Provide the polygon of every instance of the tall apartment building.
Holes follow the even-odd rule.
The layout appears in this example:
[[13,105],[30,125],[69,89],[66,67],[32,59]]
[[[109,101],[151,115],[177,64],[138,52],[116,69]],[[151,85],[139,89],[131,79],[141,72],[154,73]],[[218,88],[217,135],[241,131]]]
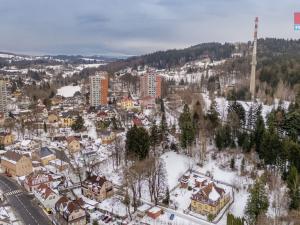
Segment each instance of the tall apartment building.
[[90,76],[90,105],[96,107],[102,105],[107,105],[108,103],[108,74],[105,72],[100,72],[93,76]]
[[140,93],[141,97],[152,96],[150,97],[159,98],[161,97],[161,89],[162,77],[152,72],[141,76],[140,79]]
[[7,96],[6,81],[4,80],[0,80],[0,112],[4,113],[4,115],[7,115],[8,111],[7,113]]

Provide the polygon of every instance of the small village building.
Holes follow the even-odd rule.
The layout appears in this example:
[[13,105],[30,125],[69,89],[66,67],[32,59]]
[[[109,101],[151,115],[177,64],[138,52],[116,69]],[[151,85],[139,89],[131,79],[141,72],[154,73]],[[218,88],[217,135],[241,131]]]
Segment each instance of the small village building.
[[39,149],[34,152],[32,158],[41,162],[44,166],[47,165],[48,165],[49,161],[56,159],[56,156],[53,151],[52,151],[47,147],[43,147]]
[[13,144],[14,140],[14,137],[11,133],[7,132],[1,132],[0,135],[0,145],[8,146],[9,145]]
[[108,181],[104,176],[100,176],[92,175],[93,176],[89,176],[83,183],[83,192],[84,196],[100,202],[107,198],[111,197],[114,193],[113,190],[113,186],[112,182]]
[[230,200],[230,193],[226,192],[225,189],[219,187],[213,182],[211,182],[203,187],[198,191],[194,194],[192,195],[191,200],[191,211],[204,215],[217,215],[222,209]]
[[103,145],[104,144],[109,144],[113,143],[113,142],[116,138],[116,134],[114,132],[110,131],[102,131],[100,133],[100,137]]
[[16,177],[25,176],[29,174],[32,173],[33,170],[32,163],[31,159],[27,156],[23,155],[13,151],[7,151],[1,159],[1,166],[6,173],[12,176],[18,176]]
[[67,143],[67,147],[70,153],[75,153],[79,152],[81,147],[80,144],[79,140],[76,137],[72,136],[70,137],[69,137],[66,139]]
[[33,192],[35,196],[47,212],[50,213],[52,212],[52,208],[54,208],[56,203],[59,199],[60,197],[58,193],[57,193],[53,190],[47,184],[43,183],[44,184],[40,184],[37,188],[35,188]]
[[152,208],[148,210],[147,215],[148,216],[153,219],[157,219],[162,213],[162,209],[158,207],[155,206],[153,207]]
[[59,116],[55,113],[49,113],[48,118],[48,123],[54,123],[59,122]]
[[34,172],[36,173],[32,173],[27,176],[26,177],[24,183],[24,188],[29,192],[30,192],[37,188],[39,185],[44,184],[48,184],[52,182],[54,180],[52,175],[48,173],[42,172]]
[[84,201],[83,203],[82,199],[71,200],[64,196],[59,198],[55,205],[55,210],[53,220],[54,220],[56,224],[63,225],[85,225],[87,224],[86,217],[86,213],[83,207]]

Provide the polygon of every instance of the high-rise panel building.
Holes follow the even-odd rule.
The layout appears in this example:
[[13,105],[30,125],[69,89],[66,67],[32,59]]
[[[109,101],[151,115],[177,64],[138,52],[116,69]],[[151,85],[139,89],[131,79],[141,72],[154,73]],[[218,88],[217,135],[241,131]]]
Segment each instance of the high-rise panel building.
[[4,80],[0,80],[0,112],[3,113],[5,114],[3,115],[7,115],[8,111],[7,113],[7,96],[6,81]]
[[160,98],[161,96],[161,89],[162,77],[152,72],[144,74],[140,78],[140,93],[141,97],[146,97],[148,96],[156,98]]
[[90,105],[96,107],[102,105],[107,105],[108,103],[108,74],[105,72],[100,72],[93,76],[90,76]]

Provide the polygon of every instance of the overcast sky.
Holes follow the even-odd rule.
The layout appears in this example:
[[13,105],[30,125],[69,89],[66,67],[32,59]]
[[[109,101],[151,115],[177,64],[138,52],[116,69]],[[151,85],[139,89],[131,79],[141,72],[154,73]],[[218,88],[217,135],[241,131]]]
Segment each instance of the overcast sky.
[[79,54],[90,55],[94,54],[103,55],[136,55],[165,49],[186,47],[200,43],[213,41],[226,42],[247,41],[253,38],[254,16],[259,16],[260,20],[258,37],[300,38],[300,31],[296,32],[293,28],[293,16],[295,11],[300,11],[300,0],[294,0],[0,0],[0,51],[34,54]]

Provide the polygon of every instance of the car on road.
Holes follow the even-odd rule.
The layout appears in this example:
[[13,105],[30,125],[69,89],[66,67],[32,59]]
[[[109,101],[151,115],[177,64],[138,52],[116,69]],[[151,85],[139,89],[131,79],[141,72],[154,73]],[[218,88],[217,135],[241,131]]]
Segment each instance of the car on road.
[[175,215],[173,214],[171,214],[169,218],[170,220],[174,220]]

